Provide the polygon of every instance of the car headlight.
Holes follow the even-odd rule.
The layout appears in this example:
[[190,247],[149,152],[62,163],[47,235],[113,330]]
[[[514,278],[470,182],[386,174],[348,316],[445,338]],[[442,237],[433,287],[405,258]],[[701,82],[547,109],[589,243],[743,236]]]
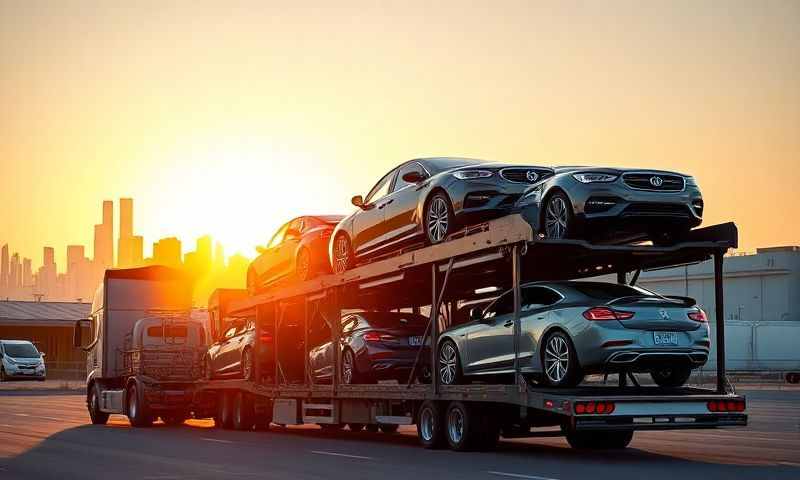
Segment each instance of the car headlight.
[[607,183],[612,182],[618,178],[618,175],[603,173],[577,173],[572,175],[576,180],[582,183]]
[[15,365],[18,363],[11,357],[6,357],[10,364]]
[[493,174],[493,172],[486,170],[461,170],[452,173],[457,178],[461,180],[465,180],[491,177]]

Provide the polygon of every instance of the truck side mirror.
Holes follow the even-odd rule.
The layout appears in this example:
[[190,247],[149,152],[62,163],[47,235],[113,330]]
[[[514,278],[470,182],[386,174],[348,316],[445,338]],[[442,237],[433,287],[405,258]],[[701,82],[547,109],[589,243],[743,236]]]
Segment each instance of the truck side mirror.
[[74,325],[73,336],[73,344],[75,348],[84,348],[84,344],[82,336],[83,329],[83,325],[89,323],[89,320],[85,319],[77,320]]

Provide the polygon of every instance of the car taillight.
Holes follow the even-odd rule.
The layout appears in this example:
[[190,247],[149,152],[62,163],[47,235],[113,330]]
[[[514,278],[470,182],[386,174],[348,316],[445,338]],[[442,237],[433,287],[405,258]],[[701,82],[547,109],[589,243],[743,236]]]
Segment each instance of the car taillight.
[[589,402],[576,402],[574,405],[574,412],[577,414],[611,414],[615,410],[615,406],[614,402],[602,401],[593,401]]
[[707,403],[707,409],[711,412],[741,412],[745,411],[746,407],[746,402],[743,400],[712,400]]
[[701,309],[698,308],[697,310],[691,311],[687,313],[688,318],[697,322],[706,323],[708,320],[706,313]]
[[583,312],[583,316],[588,320],[593,321],[622,320],[626,320],[631,318],[636,314],[633,312],[616,310],[606,307],[594,307]]
[[370,342],[377,342],[394,340],[395,338],[394,336],[386,334],[381,334],[374,332],[368,332],[363,335],[363,340]]
[[272,343],[273,339],[272,335],[269,333],[262,333],[259,338],[262,343]]

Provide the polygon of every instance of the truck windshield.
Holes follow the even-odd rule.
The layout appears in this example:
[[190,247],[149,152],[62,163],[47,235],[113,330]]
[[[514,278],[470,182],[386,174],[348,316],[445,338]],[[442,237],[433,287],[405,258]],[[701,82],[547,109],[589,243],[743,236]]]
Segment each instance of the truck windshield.
[[13,358],[37,358],[41,356],[37,349],[33,345],[29,343],[23,344],[4,344],[5,354]]

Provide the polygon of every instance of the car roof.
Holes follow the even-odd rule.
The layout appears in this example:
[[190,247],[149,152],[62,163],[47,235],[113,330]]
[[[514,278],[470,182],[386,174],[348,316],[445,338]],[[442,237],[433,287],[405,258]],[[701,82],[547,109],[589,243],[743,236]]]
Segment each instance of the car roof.
[[26,340],[0,340],[0,343],[7,344],[29,344],[33,345],[33,342]]

